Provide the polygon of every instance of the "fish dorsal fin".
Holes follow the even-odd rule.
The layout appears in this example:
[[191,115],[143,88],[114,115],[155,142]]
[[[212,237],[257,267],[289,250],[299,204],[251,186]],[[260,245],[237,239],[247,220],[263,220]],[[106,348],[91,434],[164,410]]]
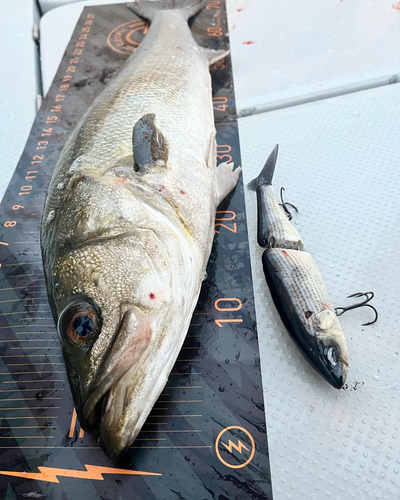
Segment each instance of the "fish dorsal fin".
[[168,151],[167,142],[162,133],[154,124],[155,114],[147,114],[142,117],[134,126],[132,139],[133,145],[134,167],[135,171],[141,171],[151,166],[166,166],[168,157]]

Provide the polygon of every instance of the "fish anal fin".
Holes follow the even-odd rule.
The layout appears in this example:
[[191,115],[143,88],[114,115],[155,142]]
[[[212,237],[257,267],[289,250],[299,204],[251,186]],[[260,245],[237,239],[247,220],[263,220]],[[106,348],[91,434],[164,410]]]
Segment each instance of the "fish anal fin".
[[221,59],[222,59],[230,54],[230,50],[229,49],[225,50],[226,49],[220,50],[216,50],[207,48],[203,48],[204,51],[206,55],[210,66]]
[[242,169],[243,168],[239,167],[234,170],[234,162],[224,162],[219,165],[217,169],[217,186],[218,198],[217,203],[219,204],[235,187],[238,181]]
[[208,152],[206,160],[207,167],[213,170],[216,166],[216,157],[217,145],[216,141],[215,136],[216,135],[212,134],[210,136]]
[[166,166],[168,158],[168,147],[167,142],[161,131],[155,126],[155,114],[146,114],[134,126],[132,139],[133,145],[134,167],[135,171],[142,171],[151,166]]

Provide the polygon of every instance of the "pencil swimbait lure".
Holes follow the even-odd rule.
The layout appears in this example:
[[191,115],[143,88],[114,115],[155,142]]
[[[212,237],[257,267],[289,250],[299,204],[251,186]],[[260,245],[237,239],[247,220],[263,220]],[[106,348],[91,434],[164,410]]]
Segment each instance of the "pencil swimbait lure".
[[316,263],[310,254],[304,251],[304,244],[299,234],[287,218],[277,202],[271,185],[279,148],[276,146],[266,162],[260,174],[251,185],[256,189],[258,217],[258,244],[266,249],[262,257],[263,269],[273,300],[289,334],[305,358],[333,387],[340,389],[345,384],[348,372],[348,351],[344,334]]

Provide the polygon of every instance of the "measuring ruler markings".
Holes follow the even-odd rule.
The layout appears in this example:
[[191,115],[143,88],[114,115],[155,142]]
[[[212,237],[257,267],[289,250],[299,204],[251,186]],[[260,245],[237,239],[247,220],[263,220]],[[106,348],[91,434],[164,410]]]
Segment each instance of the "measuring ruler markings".
[[[58,432],[58,436],[49,434],[48,429],[59,417],[58,412],[61,408],[63,393],[58,391],[57,384],[65,382],[58,379],[59,374],[65,376],[65,370],[51,369],[62,365],[61,352],[55,357],[49,354],[49,350],[60,351],[53,321],[47,301],[39,244],[40,219],[44,200],[44,189],[50,178],[56,155],[46,155],[49,149],[60,151],[65,140],[65,130],[63,130],[63,107],[79,60],[71,60],[60,81],[56,95],[46,99],[36,121],[42,124],[36,139],[36,143],[33,147],[34,154],[30,156],[24,177],[18,189],[9,189],[5,197],[8,203],[1,206],[7,215],[12,215],[3,222],[4,229],[1,245],[9,250],[5,260],[0,262],[4,277],[0,282],[0,323],[13,321],[9,328],[2,324],[0,332],[0,347],[3,357],[4,368],[0,372],[2,387],[11,382],[14,387],[13,392],[19,394],[23,397],[6,397],[8,393],[0,392],[0,415],[7,413],[7,417],[19,420],[19,425],[0,430],[0,444],[7,440],[17,440],[20,446],[27,446],[31,440],[45,441],[56,439],[60,443],[64,433]],[[33,435],[23,435],[16,429],[28,429],[34,430]],[[37,420],[37,426],[23,425],[27,419]],[[10,296],[10,292],[15,296],[11,299],[3,299],[4,295]],[[44,427],[38,420],[48,419]],[[43,362],[32,358],[40,355]],[[15,362],[15,356],[19,356],[19,362]],[[30,387],[26,389],[25,378]],[[44,331],[48,337],[42,338]],[[12,436],[3,434],[11,432]],[[34,393],[36,397],[28,397]],[[24,297],[17,296],[23,293]],[[58,429],[57,425],[52,429]]]

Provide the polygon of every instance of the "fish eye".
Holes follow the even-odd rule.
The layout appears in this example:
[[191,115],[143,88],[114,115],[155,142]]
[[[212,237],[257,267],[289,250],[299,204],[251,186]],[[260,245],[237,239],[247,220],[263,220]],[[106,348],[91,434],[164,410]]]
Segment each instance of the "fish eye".
[[61,314],[59,320],[58,325],[59,333],[65,336],[66,335],[75,343],[81,344],[86,342],[93,338],[97,330],[99,321],[98,315],[94,307],[86,301],[79,301],[68,305]]
[[335,367],[338,362],[339,354],[338,349],[334,346],[332,346],[328,349],[327,353],[327,357],[330,363]]

